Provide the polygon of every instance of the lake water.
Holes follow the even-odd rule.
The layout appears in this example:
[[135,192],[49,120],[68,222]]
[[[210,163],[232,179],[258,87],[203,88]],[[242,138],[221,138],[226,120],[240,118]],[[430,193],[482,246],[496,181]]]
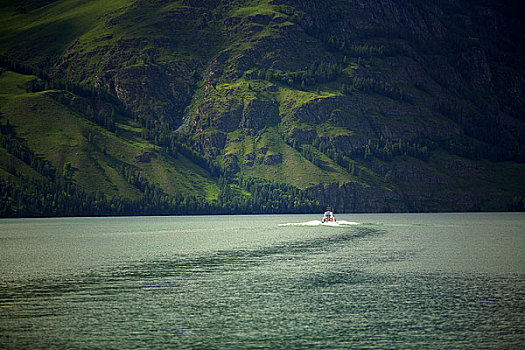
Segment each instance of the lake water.
[[442,214],[336,215],[341,225],[323,226],[311,221],[320,219],[320,215],[82,218],[0,220],[0,348],[121,349],[153,348],[230,349],[305,349],[521,349],[525,348],[525,215],[521,213],[492,213],[488,214]]

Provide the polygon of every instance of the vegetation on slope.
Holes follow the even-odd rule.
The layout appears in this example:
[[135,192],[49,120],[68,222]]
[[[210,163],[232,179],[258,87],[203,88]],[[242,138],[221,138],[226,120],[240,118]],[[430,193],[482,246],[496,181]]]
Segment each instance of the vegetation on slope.
[[[1,70],[0,79],[0,94],[2,170],[0,174],[2,203],[2,216],[109,215],[272,212],[311,210],[319,205],[299,194],[285,195],[294,188],[283,188],[267,181],[243,180],[244,185],[257,190],[256,195],[245,191],[243,196],[248,198],[232,198],[230,189],[231,185],[222,183],[211,175],[207,169],[198,165],[198,156],[189,152],[185,144],[173,144],[171,148],[157,145],[138,136],[143,134],[139,124],[125,116],[117,115],[114,130],[110,131],[90,121],[90,116],[76,112],[53,98],[59,91],[53,90],[30,92],[26,90],[37,77]],[[295,198],[296,204],[290,204],[288,197]],[[275,189],[287,197],[280,198]]]
[[[368,211],[489,210],[521,209],[525,192],[521,178],[524,170],[525,146],[523,47],[523,18],[511,14],[512,2],[500,8],[491,1],[481,3],[444,1],[432,4],[422,1],[370,1],[363,8],[344,1],[253,0],[219,1],[132,1],[35,0],[0,3],[2,67],[0,102],[4,140],[0,176],[6,183],[4,215],[86,215],[87,211],[63,212],[20,210],[12,194],[17,190],[29,201],[31,189],[20,185],[20,178],[47,181],[60,187],[46,187],[48,192],[74,190],[103,202],[93,214],[209,212],[299,212],[319,209],[321,203],[336,205],[338,210]],[[14,143],[22,145],[54,171],[55,175],[44,174],[11,148]]]

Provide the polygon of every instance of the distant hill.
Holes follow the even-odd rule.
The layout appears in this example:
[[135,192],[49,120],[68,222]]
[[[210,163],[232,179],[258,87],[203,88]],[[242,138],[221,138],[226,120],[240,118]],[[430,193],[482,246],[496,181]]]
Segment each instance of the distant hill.
[[338,212],[459,211],[523,210],[525,201],[525,11],[519,1],[331,0],[243,0],[229,1],[211,0],[145,1],[29,0],[25,1],[0,1],[0,176],[1,216],[105,215],[144,214],[313,212],[329,204]]

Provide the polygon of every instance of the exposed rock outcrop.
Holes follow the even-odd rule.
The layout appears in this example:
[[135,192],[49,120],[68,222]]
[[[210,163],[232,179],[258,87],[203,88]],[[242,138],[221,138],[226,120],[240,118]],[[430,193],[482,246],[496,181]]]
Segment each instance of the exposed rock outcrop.
[[219,154],[225,146],[227,137],[225,133],[217,130],[212,130],[195,135],[197,149],[206,154],[213,156],[215,156]]
[[[292,181],[280,173],[291,157],[319,172],[309,183],[321,183],[307,190],[310,195],[343,211],[477,210],[485,199],[474,191],[472,183],[496,181],[498,174],[484,169],[482,161],[514,161],[519,168],[525,159],[525,35],[523,15],[511,13],[508,3],[484,2],[376,0],[327,1],[323,0],[272,0],[260,7],[246,1],[138,1],[101,17],[97,29],[71,41],[54,64],[53,77],[90,85],[111,92],[138,117],[162,121],[175,128],[184,123],[179,132],[187,132],[195,150],[223,166],[224,173],[231,178],[257,164],[266,169],[273,167],[280,181]],[[104,102],[94,104],[81,97],[55,91],[47,93],[81,114],[111,115],[113,106]],[[271,133],[272,138],[258,144],[259,136]],[[156,17],[143,21],[144,13],[155,13]],[[149,161],[149,154],[138,156],[138,161]],[[354,172],[356,163],[364,172]],[[15,46],[22,56],[28,52]]]
[[256,99],[250,100],[244,105],[240,127],[252,130],[254,132],[262,129],[268,126],[277,124],[279,120],[278,117],[279,113],[278,104],[274,101],[267,101]]
[[226,154],[224,157],[224,172],[226,176],[233,176],[240,170],[239,166],[239,162],[237,156],[234,154]]
[[182,121],[182,113],[185,106],[189,103],[191,96],[191,81],[187,78],[190,72],[188,67],[173,65],[138,65],[125,68],[115,72],[111,71],[99,75],[95,83],[96,87],[105,89],[113,93],[131,109],[142,116],[168,122],[177,127]]

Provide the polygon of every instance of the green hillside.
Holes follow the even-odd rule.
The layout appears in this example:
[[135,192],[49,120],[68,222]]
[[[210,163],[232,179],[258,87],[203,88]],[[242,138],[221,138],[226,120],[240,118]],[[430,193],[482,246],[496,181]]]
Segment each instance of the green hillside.
[[[442,1],[432,4],[422,1],[372,1],[362,6],[344,1],[255,0],[217,1],[139,1],[31,0],[0,2],[0,48],[1,58],[0,79],[2,216],[284,212],[316,211],[328,204],[340,211],[459,211],[523,209],[525,193],[525,119],[524,22],[517,2]],[[52,196],[62,203],[75,203],[70,211],[54,209]]]
[[[219,191],[216,180],[205,170],[181,154],[166,154],[163,149],[140,137],[141,127],[132,120],[117,116],[116,129],[112,132],[90,121],[83,115],[63,105],[53,98],[60,91],[54,90],[47,90],[40,92],[27,92],[22,88],[30,81],[38,78],[4,70],[0,76],[0,109],[2,126],[9,125],[13,135],[35,152],[36,156],[47,161],[63,175],[70,169],[67,177],[88,193],[102,193],[109,198],[125,198],[133,200],[141,199],[144,191],[129,178],[129,172],[141,176],[146,183],[170,196],[193,196],[209,201],[217,199]],[[9,155],[5,161],[6,169],[13,163],[12,171],[3,173],[4,178],[22,177],[40,178],[42,174],[36,175],[30,164],[21,165],[20,159]],[[5,132],[3,136],[11,136],[9,132]]]

